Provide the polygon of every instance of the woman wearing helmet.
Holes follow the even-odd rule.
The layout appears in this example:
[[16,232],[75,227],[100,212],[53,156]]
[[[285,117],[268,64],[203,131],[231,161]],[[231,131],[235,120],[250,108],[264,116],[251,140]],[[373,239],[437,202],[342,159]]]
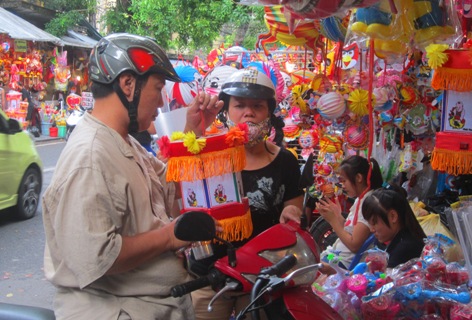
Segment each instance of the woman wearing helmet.
[[[291,220],[300,221],[303,198],[303,192],[298,186],[300,171],[297,159],[289,151],[270,142],[266,139],[271,127],[275,124],[282,129],[273,113],[276,107],[275,90],[273,83],[265,74],[255,69],[248,68],[237,71],[226,80],[222,87],[219,97],[225,103],[219,117],[229,128],[240,123],[246,123],[249,128],[249,141],[246,145],[246,166],[242,173],[243,189],[249,201],[253,225],[253,237],[280,222]],[[219,299],[214,302],[212,312],[208,313],[207,309],[208,303],[215,293],[209,289],[205,288],[192,293],[192,298],[197,319],[228,319],[233,309],[238,312],[248,304],[248,296],[229,299]],[[215,254],[223,254],[227,251],[214,248]],[[244,243],[233,243],[238,247]]]
[[[90,59],[90,73],[95,104],[91,114],[87,113],[77,125],[58,161],[53,178],[43,197],[43,217],[46,237],[45,268],[46,277],[58,288],[55,298],[56,319],[193,319],[193,308],[189,298],[176,299],[169,296],[171,287],[185,281],[188,275],[174,251],[187,243],[175,239],[174,224],[169,217],[174,205],[175,185],[165,181],[165,164],[148,153],[129,133],[148,128],[157,115],[157,108],[163,105],[161,93],[165,85],[165,80],[180,81],[163,50],[150,38],[126,34],[116,34],[102,38],[92,52]],[[196,115],[204,114],[205,125],[210,125],[223,103],[202,93],[188,108],[187,128],[199,134],[201,117]]]

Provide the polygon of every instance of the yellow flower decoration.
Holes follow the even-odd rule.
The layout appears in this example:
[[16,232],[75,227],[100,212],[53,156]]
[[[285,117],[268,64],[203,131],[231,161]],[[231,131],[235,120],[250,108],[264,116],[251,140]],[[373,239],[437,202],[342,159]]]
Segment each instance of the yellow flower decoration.
[[427,53],[426,52],[426,56],[428,59],[428,64],[432,69],[436,69],[442,66],[448,59],[448,54],[443,52],[449,48],[449,45],[445,44],[430,44],[425,48]]
[[197,154],[201,152],[206,145],[206,139],[204,138],[198,138],[197,140],[195,133],[193,132],[189,132],[184,136],[183,141],[183,145],[187,147],[187,149],[190,153]]
[[[352,91],[349,95],[348,102],[349,109],[355,114],[359,116],[363,116],[368,114],[369,113],[368,104],[369,93],[367,90],[361,89],[357,89]],[[376,96],[372,95],[372,105],[375,105],[375,97]]]
[[178,132],[173,132],[170,139],[171,141],[175,141],[184,139],[185,135],[183,132],[177,131]]

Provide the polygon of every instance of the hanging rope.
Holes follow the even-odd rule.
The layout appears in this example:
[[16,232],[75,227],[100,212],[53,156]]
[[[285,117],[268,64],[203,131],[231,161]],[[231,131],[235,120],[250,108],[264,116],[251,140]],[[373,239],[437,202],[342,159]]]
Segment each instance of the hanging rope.
[[374,68],[374,39],[370,39],[370,42],[368,56],[369,63],[368,88],[368,103],[369,115],[368,113],[369,121],[369,139],[368,148],[367,159],[369,166],[367,177],[367,187],[362,193],[359,197],[359,200],[356,207],[356,212],[353,221],[354,226],[357,224],[359,209],[361,201],[367,192],[370,190],[371,186],[372,165],[371,159],[373,144],[374,137],[373,114],[373,109],[372,100],[373,90]]

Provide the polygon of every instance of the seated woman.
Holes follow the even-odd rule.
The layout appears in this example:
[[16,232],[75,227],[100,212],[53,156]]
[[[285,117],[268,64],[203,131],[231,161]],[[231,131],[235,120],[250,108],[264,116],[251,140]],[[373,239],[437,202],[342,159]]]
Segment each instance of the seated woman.
[[[339,180],[347,196],[356,199],[349,212],[348,216],[344,218],[339,200],[336,197],[334,200],[328,199],[322,199],[317,203],[316,207],[320,214],[331,226],[338,237],[335,243],[322,252],[321,257],[326,263],[328,255],[335,253],[340,259],[339,266],[346,269],[350,266],[351,262],[356,254],[370,235],[370,227],[367,221],[362,217],[362,203],[366,197],[372,193],[372,190],[382,187],[383,181],[379,165],[375,159],[371,158],[369,162],[366,158],[356,155],[349,157],[342,161],[338,170],[339,174]],[[321,271],[323,273],[330,273],[335,272],[327,264]]]
[[393,268],[414,258],[420,257],[424,246],[424,241],[426,235],[415,216],[405,195],[401,192],[399,187],[389,186],[389,189],[380,189],[373,191],[370,195],[366,197],[362,205],[362,212],[363,216],[370,224],[371,230],[379,243],[386,245],[386,251],[389,255],[388,268]]

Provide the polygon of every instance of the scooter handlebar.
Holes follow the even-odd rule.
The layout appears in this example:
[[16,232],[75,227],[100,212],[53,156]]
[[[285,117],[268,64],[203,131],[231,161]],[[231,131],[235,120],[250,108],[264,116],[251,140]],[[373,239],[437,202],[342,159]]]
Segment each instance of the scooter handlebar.
[[207,276],[201,277],[191,281],[172,287],[170,293],[172,297],[181,297],[184,295],[205,287],[211,285],[215,285],[224,282],[227,277],[216,269],[212,269]]
[[294,267],[297,262],[297,258],[292,254],[293,255],[288,255],[283,258],[279,261],[273,265],[262,270],[261,269],[261,274],[272,276],[274,275],[278,277],[280,277],[288,271],[293,267]]

